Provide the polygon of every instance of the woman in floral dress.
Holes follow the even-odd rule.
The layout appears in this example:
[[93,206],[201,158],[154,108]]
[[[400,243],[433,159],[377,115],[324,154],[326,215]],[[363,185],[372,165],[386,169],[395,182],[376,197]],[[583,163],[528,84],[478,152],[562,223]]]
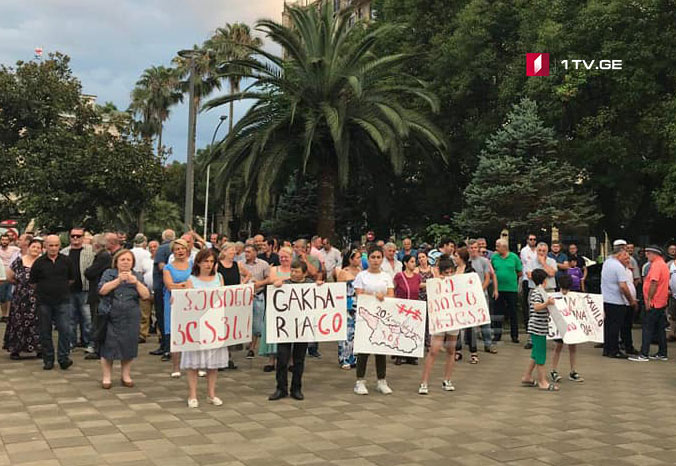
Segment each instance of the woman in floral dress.
[[29,274],[34,261],[42,254],[43,249],[42,240],[34,239],[29,243],[27,254],[19,257],[14,260],[7,271],[7,279],[15,284],[11,304],[11,309],[7,326],[5,331],[3,348],[10,352],[10,358],[14,360],[20,359],[20,353],[37,353],[41,352],[38,323],[38,318],[36,310],[36,301],[34,288],[29,283]]

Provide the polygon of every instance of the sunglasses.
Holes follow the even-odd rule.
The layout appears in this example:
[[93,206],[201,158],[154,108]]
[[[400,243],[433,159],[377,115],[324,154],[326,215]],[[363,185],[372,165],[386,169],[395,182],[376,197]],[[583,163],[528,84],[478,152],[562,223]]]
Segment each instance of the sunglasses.
[[528,238],[528,241],[536,241],[536,238]]
[[81,238],[84,236],[82,235],[73,234],[69,236],[71,237],[70,238],[76,239]]

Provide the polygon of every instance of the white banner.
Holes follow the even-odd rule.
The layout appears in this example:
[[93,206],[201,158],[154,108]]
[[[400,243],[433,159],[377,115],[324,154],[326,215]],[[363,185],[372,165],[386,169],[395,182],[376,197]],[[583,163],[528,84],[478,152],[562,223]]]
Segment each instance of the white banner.
[[325,283],[319,286],[314,283],[300,283],[298,284],[285,284],[280,287],[269,285],[266,291],[266,338],[268,343],[317,342],[346,340],[347,336],[346,328],[347,324],[347,292],[345,283]]
[[475,272],[447,277],[427,280],[427,307],[429,323],[429,331],[431,335],[489,324],[490,320],[489,309],[479,276]]
[[355,354],[380,354],[424,358],[425,327],[426,317],[426,303],[422,301],[387,298],[380,302],[373,296],[361,294],[358,298],[355,327],[354,350]]
[[574,292],[569,292],[565,295],[557,293],[549,295],[556,299],[554,305],[549,306],[549,330],[548,339],[562,339],[567,344],[575,344],[587,342],[604,343],[604,330],[603,295]]
[[211,349],[250,342],[252,334],[252,316],[254,289],[252,284],[244,284],[210,289],[172,289],[171,321],[171,351],[176,352]]

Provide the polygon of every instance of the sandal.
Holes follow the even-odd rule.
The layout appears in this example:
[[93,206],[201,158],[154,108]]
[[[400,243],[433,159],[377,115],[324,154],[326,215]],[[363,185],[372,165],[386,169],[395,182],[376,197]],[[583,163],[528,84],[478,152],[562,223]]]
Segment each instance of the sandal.
[[536,387],[538,384],[536,380],[528,381],[526,381],[522,380],[521,383],[522,386],[529,387]]
[[478,355],[476,354],[471,354],[469,363],[472,364],[478,364],[479,360]]
[[561,389],[558,386],[558,385],[550,383],[551,384],[548,384],[546,388],[537,387],[542,391],[557,392]]

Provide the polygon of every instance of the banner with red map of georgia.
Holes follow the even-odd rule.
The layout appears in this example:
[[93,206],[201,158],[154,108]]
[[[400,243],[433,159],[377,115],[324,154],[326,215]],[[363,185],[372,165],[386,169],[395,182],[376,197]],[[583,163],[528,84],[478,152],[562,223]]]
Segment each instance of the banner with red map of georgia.
[[380,354],[398,356],[422,358],[424,354],[424,348],[426,313],[426,303],[422,301],[386,298],[382,302],[369,295],[359,295],[358,300],[355,325],[354,354]]

